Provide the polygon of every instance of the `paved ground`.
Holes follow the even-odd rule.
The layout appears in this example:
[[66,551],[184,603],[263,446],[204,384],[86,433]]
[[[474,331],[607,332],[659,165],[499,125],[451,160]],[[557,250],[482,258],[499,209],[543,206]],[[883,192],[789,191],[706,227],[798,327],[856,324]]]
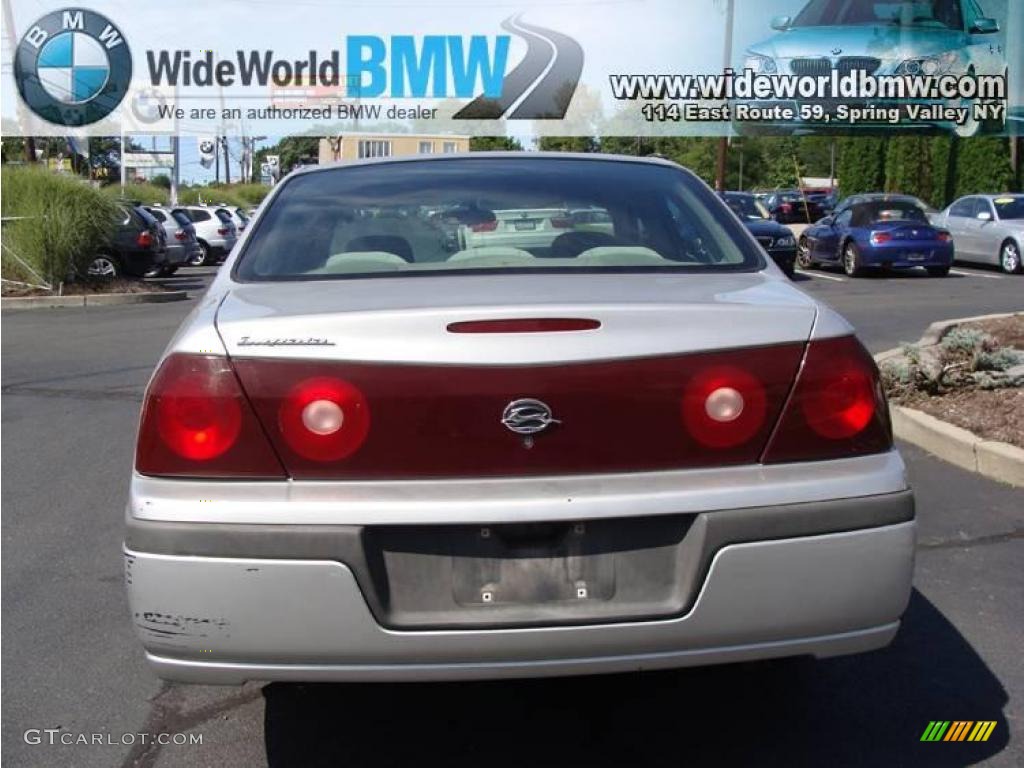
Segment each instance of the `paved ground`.
[[[644,675],[476,684],[199,687],[161,684],[146,671],[129,623],[121,579],[120,540],[124,497],[142,388],[163,345],[192,303],[3,313],[3,502],[2,745],[6,765],[165,766],[417,765],[434,762],[466,766],[581,765],[970,765],[1024,765],[1021,640],[1024,635],[1024,507],[1021,494],[903,447],[918,498],[921,533],[915,591],[902,631],[891,648],[869,655],[824,661],[742,665]],[[932,320],[1022,308],[1024,282],[977,269],[941,281],[905,276],[849,282],[810,276],[800,285],[829,301],[854,322],[873,351],[917,338]],[[153,729],[202,734],[203,746],[55,746],[26,744],[22,734],[29,729],[61,728],[64,733],[130,734]],[[929,719],[994,719],[1000,722],[988,744],[921,744],[918,740]],[[203,285],[204,271],[193,271],[173,281],[192,288]]]

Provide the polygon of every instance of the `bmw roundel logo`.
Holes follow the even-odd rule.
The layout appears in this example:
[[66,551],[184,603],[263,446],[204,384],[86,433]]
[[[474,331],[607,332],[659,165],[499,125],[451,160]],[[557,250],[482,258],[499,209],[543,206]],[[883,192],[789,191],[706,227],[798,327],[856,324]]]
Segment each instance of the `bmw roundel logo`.
[[129,89],[132,73],[132,57],[124,37],[119,28],[103,15],[87,9],[71,8],[51,12],[34,23],[23,36],[16,51],[14,73],[20,95],[30,109],[42,118],[56,124],[68,126],[82,126],[91,124],[105,117],[118,107]]

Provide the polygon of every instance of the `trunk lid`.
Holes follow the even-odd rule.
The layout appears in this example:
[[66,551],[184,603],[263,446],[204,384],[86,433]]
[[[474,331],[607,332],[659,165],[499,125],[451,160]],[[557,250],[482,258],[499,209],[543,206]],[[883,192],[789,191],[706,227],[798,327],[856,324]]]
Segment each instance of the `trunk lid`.
[[[807,341],[816,316],[815,303],[788,283],[757,273],[675,275],[522,275],[396,278],[234,284],[217,312],[217,327],[230,356],[241,357],[432,364],[529,365],[632,358]],[[450,323],[481,320],[538,317],[590,318],[602,323],[598,330],[573,333],[515,334],[453,334],[446,329]]]

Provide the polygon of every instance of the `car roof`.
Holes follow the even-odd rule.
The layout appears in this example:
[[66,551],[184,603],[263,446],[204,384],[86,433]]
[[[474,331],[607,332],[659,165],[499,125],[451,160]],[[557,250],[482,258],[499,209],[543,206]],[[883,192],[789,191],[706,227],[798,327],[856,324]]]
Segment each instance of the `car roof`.
[[487,151],[485,152],[466,152],[375,158],[366,158],[354,160],[347,160],[318,165],[299,166],[292,170],[285,178],[354,166],[373,165],[385,165],[416,162],[449,162],[470,159],[513,159],[533,161],[543,159],[573,160],[636,163],[662,166],[693,173],[676,163],[661,157],[647,156],[642,157],[616,154],[539,151]]
[[895,193],[863,193],[850,196],[854,198],[861,198],[867,202],[874,201],[902,201],[921,202],[918,198],[910,195]]

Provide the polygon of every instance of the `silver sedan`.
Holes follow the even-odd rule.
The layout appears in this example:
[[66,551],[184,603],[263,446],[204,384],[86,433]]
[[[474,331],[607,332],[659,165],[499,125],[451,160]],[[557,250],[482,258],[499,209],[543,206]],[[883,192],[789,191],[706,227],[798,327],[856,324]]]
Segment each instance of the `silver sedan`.
[[1024,273],[1021,256],[1024,245],[1024,195],[1007,194],[1003,195],[976,195],[960,198],[942,212],[933,217],[933,223],[949,230],[953,236],[957,260],[997,265],[1006,273],[1015,274]]
[[[664,160],[530,152],[376,160],[298,170],[275,188],[208,291],[171,341],[146,390],[127,510],[125,570],[133,619],[149,663],[161,678],[198,682],[467,679],[626,671],[799,655],[828,656],[878,649],[893,640],[910,595],[915,533],[914,505],[873,361],[842,318],[792,285],[722,201],[692,173]],[[472,243],[453,253],[426,212],[440,210],[475,232],[493,229],[501,211],[607,211],[608,227],[577,229],[570,219],[551,243],[530,236]]]

